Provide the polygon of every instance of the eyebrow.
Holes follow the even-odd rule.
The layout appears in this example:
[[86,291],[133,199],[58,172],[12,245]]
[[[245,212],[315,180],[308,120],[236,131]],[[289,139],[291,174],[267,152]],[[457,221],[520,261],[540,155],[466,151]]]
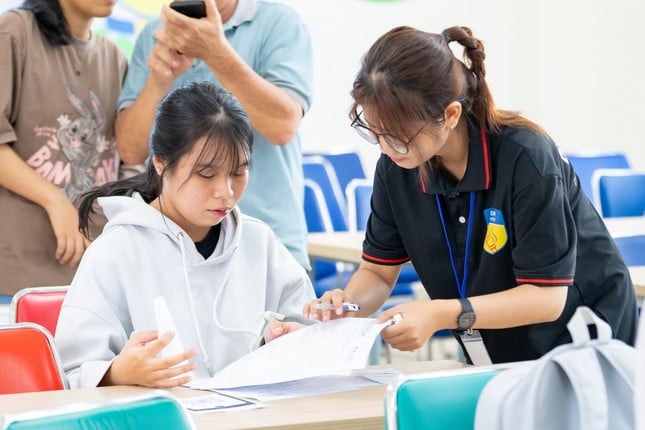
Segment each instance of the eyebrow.
[[[198,170],[207,170],[205,169],[219,170],[223,168],[223,164],[217,164],[217,165],[209,163],[201,163],[195,165],[195,169]],[[237,169],[244,167],[248,167],[250,165],[250,161],[246,161],[234,167]]]

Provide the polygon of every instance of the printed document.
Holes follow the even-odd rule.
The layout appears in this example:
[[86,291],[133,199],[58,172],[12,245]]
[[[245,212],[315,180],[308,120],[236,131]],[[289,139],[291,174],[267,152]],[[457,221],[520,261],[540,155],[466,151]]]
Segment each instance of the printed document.
[[363,369],[367,364],[370,350],[381,330],[393,322],[389,321],[378,324],[374,318],[343,318],[309,326],[286,335],[282,336],[246,355],[223,369],[213,377],[196,379],[186,385],[191,388],[202,389],[222,389],[278,383],[328,375],[351,375],[353,369]]

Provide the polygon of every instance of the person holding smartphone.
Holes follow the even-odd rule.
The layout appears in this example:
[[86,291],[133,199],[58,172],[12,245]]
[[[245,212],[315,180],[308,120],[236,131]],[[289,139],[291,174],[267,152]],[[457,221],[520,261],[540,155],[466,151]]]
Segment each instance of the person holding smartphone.
[[[402,320],[381,332],[385,340],[399,350],[417,350],[439,329],[453,329],[467,357],[474,365],[535,359],[559,345],[572,341],[566,327],[578,306],[587,306],[612,327],[612,336],[633,346],[636,334],[637,310],[635,294],[627,268],[603,221],[582,190],[576,173],[545,130],[517,113],[497,109],[485,78],[485,47],[469,28],[456,26],[434,34],[408,27],[398,27],[381,36],[365,55],[352,88],[351,125],[367,141],[378,146],[382,154],[376,167],[369,219],[363,245],[363,261],[344,289],[331,291],[304,307],[305,315],[322,320],[346,315],[341,303],[353,301],[362,307],[358,314],[368,316],[380,309],[394,286],[402,264],[411,260],[431,300],[399,304],[378,315],[382,322],[398,314]],[[451,47],[463,47],[464,62],[454,55]],[[320,303],[333,305],[334,310],[316,310]]]
[[312,45],[307,28],[294,11],[286,5],[254,0],[205,0],[206,17],[200,19],[189,17],[164,5],[160,18],[146,25],[138,36],[127,77],[120,98],[116,129],[118,149],[121,159],[127,164],[145,162],[149,154],[148,141],[156,107],[163,96],[171,90],[191,81],[211,81],[227,89],[238,99],[248,114],[254,130],[255,146],[247,191],[239,206],[246,213],[267,223],[304,268],[310,268],[306,250],[306,225],[303,210],[303,176],[301,164],[302,151],[298,130],[301,119],[311,104],[313,77]]

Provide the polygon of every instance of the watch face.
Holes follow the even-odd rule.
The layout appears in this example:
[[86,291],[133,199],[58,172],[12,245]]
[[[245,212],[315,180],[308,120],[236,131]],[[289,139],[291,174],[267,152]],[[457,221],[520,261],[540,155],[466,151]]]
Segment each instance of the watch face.
[[463,330],[470,329],[474,323],[475,321],[475,316],[474,312],[465,312],[460,315],[459,314],[458,323],[459,328]]

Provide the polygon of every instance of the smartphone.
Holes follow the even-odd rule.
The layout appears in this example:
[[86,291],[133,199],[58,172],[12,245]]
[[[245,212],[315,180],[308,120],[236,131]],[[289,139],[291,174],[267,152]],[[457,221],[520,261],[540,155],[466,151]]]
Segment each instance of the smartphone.
[[199,18],[206,17],[206,11],[205,4],[203,0],[199,0],[195,1],[191,0],[185,1],[174,1],[170,3],[169,7],[180,13],[192,18]]

